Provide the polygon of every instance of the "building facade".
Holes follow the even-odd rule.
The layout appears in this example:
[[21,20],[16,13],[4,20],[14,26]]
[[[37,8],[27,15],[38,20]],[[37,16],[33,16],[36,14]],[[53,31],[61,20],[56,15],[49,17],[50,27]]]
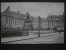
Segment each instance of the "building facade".
[[16,12],[10,11],[10,7],[8,7],[8,9],[7,7],[5,11],[1,13],[1,28],[5,30],[8,29],[21,29],[23,27],[24,19],[22,17],[26,16],[24,14],[20,14],[19,10],[18,12]]
[[[1,29],[2,31],[7,30],[14,30],[12,29],[22,30],[23,24],[24,26],[24,21],[26,18],[26,14],[21,14],[20,11],[15,12],[11,11],[10,10],[10,6],[8,6],[5,11],[4,10],[1,14]],[[55,15],[49,16],[45,19],[42,19],[41,22],[41,27],[44,29],[49,28],[53,28],[57,26],[65,27],[64,26],[64,14],[62,15]],[[30,16],[30,20],[32,20],[32,22],[33,28],[37,28],[38,29],[39,20],[37,18],[33,17]]]
[[45,19],[42,21],[42,27],[45,28],[51,28],[60,27],[64,27],[64,14],[62,15],[55,15],[49,16]]

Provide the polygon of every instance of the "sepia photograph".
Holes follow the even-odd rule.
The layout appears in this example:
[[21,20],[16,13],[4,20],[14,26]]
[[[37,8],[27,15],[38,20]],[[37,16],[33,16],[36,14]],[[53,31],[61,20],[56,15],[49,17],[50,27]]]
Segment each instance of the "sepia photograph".
[[64,44],[64,23],[65,25],[64,20],[65,13],[64,10],[64,2],[1,2],[1,44]]

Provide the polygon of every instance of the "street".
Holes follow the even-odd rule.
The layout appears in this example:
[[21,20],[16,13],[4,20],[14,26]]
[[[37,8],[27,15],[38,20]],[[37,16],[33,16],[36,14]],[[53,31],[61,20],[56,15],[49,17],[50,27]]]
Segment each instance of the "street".
[[60,43],[64,43],[64,33],[60,33],[60,36],[59,34],[55,34],[50,36],[48,36],[37,38],[25,40],[17,41],[6,43],[7,44],[51,44]]
[[64,3],[41,3],[35,2],[37,3],[31,3],[33,2],[29,3],[28,2],[26,3],[18,3],[20,2],[16,3],[10,3],[6,2],[8,3],[1,3],[1,44],[51,44],[64,43],[64,23],[65,25],[64,20],[65,13],[64,10]]

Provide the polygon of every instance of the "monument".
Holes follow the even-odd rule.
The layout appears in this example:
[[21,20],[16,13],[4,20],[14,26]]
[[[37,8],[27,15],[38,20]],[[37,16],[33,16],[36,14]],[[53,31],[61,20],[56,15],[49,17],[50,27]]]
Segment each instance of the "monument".
[[29,31],[33,30],[32,21],[30,18],[30,15],[27,11],[26,16],[28,17],[24,20],[24,24],[22,30],[23,28],[23,33],[21,34],[25,35],[29,35]]

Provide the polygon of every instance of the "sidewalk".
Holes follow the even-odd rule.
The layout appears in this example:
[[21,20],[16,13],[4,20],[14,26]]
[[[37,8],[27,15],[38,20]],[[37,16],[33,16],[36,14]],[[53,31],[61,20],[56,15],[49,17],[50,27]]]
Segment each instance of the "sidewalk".
[[[28,35],[30,36],[26,36],[14,37],[5,38],[1,39],[1,43],[13,42],[14,41],[26,40],[36,38],[38,38],[38,35]],[[53,33],[49,34],[44,34],[40,35],[41,37],[44,36],[42,37],[47,36],[58,34],[59,33]]]

